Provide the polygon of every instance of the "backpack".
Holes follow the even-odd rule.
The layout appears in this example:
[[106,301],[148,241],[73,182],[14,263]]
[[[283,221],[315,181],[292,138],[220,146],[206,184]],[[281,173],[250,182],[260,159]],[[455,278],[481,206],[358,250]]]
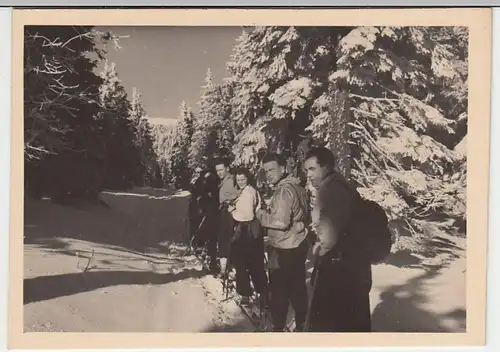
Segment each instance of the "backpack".
[[370,259],[371,264],[378,264],[385,260],[390,253],[393,243],[392,235],[389,229],[389,223],[388,218],[384,210],[379,204],[374,201],[362,198],[360,195],[354,207],[349,227],[348,234],[356,242],[355,247],[361,249],[361,253]]
[[354,191],[356,199],[353,204],[353,209],[349,220],[345,230],[345,244],[349,251],[356,252],[364,256],[368,257],[371,264],[378,264],[385,260],[390,253],[393,243],[393,238],[389,228],[389,221],[385,211],[377,202],[363,198],[357,191],[352,189],[343,179],[341,183],[346,187]]

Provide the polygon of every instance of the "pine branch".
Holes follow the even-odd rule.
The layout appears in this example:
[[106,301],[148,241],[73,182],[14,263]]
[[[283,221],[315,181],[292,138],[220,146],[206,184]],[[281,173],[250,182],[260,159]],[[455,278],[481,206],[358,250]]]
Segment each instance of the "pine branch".
[[350,96],[364,100],[376,102],[386,102],[390,104],[392,107],[394,102],[398,102],[401,100],[397,99],[383,98],[378,98],[367,96],[360,95],[352,93],[349,93]]
[[29,144],[26,144],[25,147],[25,149],[27,149],[42,153],[47,154],[49,154],[49,151],[42,147],[35,147]]
[[[380,148],[378,146],[376,142],[365,127],[359,123],[355,122],[353,122],[348,124],[356,128],[360,129],[364,132],[364,136],[373,148],[381,154],[384,158],[388,160],[400,171],[404,171],[404,170],[398,162],[391,157],[384,151]],[[385,167],[388,167],[387,163]]]

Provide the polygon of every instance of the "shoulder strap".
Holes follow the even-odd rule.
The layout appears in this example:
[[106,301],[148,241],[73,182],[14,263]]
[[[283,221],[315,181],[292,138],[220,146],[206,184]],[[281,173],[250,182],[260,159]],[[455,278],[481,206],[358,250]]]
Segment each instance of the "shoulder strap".
[[351,186],[345,178],[334,176],[332,181],[337,184],[340,184],[345,190],[351,194],[354,199],[351,205],[351,209],[349,213],[347,221],[345,222],[345,226],[343,232],[349,231],[350,225],[351,227],[352,222],[356,217],[356,212],[359,208],[360,204],[364,199],[361,196],[358,191]]
[[260,203],[261,208],[264,209],[266,205],[265,204],[264,200],[261,193],[258,189],[256,189],[257,196],[258,202],[259,205]]

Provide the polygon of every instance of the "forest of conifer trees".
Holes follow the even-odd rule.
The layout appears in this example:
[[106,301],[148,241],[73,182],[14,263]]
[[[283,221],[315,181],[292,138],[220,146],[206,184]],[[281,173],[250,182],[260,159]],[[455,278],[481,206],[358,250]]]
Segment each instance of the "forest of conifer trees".
[[209,67],[201,89],[197,113],[183,101],[176,126],[150,125],[138,89],[129,99],[112,63],[106,62],[100,75],[94,72],[100,61],[106,61],[106,54],[97,43],[119,40],[110,33],[100,33],[91,27],[25,27],[25,174],[27,194],[38,197],[49,196],[54,199],[88,196],[96,197],[102,189],[128,189],[135,186],[186,188],[195,167],[208,167],[213,157],[227,157],[235,164],[245,164],[258,173],[257,155],[264,150],[278,151],[287,155],[290,171],[301,177],[300,165],[304,154],[311,144],[323,144],[331,148],[337,158],[339,170],[355,183],[363,196],[378,202],[387,212],[396,241],[396,249],[419,250],[428,237],[441,231],[464,234],[466,213],[466,155],[468,75],[468,28],[447,27],[246,27],[236,42],[227,65],[229,75],[218,85]]
[[[134,90],[132,98],[129,98],[117,74],[115,64],[107,62],[105,51],[101,49],[101,43],[111,41],[118,45],[117,38],[108,33],[101,33],[90,27],[74,26],[62,27],[38,26],[25,27],[25,63],[24,67],[25,91],[24,123],[25,129],[25,186],[28,195],[37,197],[48,196],[53,200],[63,202],[75,197],[96,198],[102,189],[128,189],[134,186],[163,186],[156,156],[154,152],[152,130],[138,90]],[[96,67],[104,61],[104,69],[100,74],[95,72]]]

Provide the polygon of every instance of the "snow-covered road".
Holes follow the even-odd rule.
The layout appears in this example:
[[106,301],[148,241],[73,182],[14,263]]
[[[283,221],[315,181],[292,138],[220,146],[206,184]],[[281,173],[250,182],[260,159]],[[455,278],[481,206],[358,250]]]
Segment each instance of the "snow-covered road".
[[[253,326],[233,300],[223,301],[221,282],[204,272],[195,257],[185,256],[183,241],[188,194],[146,189],[125,193],[103,193],[102,198],[107,205],[75,208],[50,204],[49,200],[26,201],[25,222],[24,278],[24,331],[109,332],[156,332],[253,331]],[[402,267],[395,265],[379,265],[373,267],[374,286],[371,295],[374,331],[465,331],[465,240],[449,238],[456,244],[452,249],[455,259],[448,268],[439,271],[425,270],[421,267]],[[83,272],[91,257],[90,270]]]

